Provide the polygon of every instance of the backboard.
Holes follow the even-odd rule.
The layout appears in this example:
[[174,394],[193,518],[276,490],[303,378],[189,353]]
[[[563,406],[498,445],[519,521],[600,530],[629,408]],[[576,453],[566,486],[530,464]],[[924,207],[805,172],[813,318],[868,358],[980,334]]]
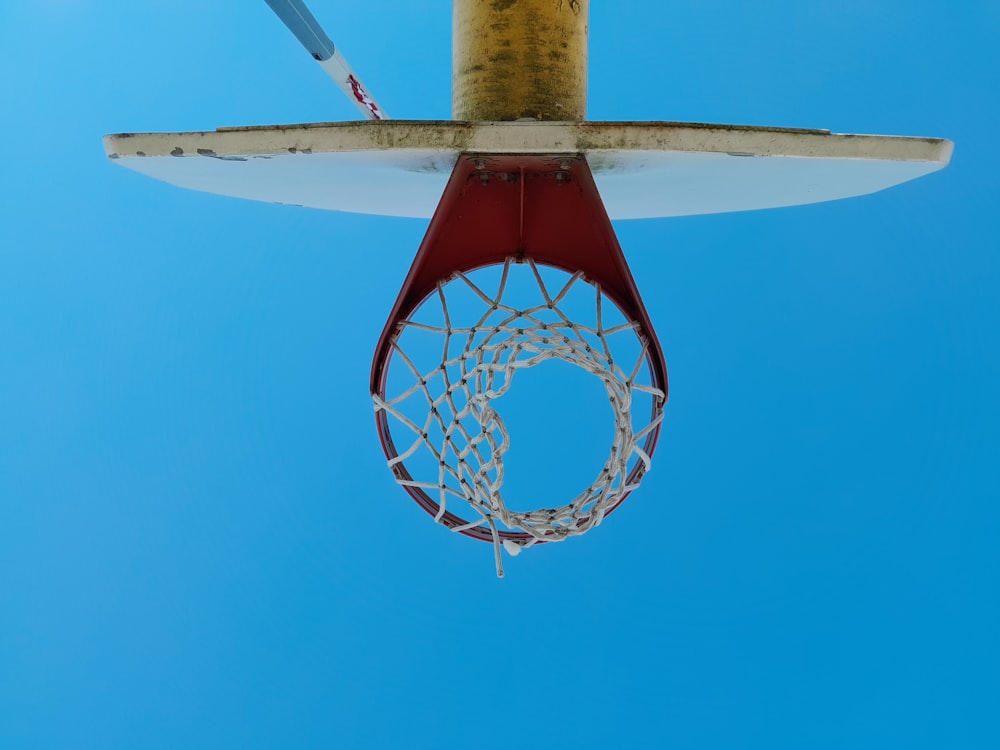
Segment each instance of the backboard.
[[610,218],[633,219],[719,213],[808,204],[873,193],[941,169],[949,163],[953,144],[943,139],[834,134],[829,131],[664,122],[501,122],[483,123],[395,120],[218,129],[207,132],[108,135],[104,140],[107,155],[119,165],[181,187],[247,199],[339,211],[430,219],[460,153],[585,155]]

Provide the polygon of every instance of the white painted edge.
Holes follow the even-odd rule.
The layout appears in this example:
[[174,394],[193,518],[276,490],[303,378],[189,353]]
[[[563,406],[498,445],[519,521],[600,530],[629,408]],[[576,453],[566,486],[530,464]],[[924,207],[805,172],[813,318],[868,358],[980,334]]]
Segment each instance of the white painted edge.
[[218,129],[204,132],[117,134],[104,136],[104,148],[110,159],[141,156],[246,156],[285,153],[432,150],[447,152],[548,154],[618,152],[627,151],[724,153],[753,156],[793,156],[844,159],[864,159],[949,164],[954,144],[946,139],[873,135],[835,134],[825,131],[725,125],[660,122],[560,122],[468,123],[464,122],[388,120]]

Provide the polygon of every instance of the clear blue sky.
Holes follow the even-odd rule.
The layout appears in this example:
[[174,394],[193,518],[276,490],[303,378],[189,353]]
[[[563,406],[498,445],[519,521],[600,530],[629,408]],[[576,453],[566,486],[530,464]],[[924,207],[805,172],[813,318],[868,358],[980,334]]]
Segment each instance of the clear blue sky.
[[[426,225],[422,222],[291,209],[181,191],[107,163],[99,140],[104,133],[352,119],[356,113],[261,2],[6,0],[0,5],[2,189],[0,204],[0,749],[210,748],[994,748],[1000,746],[1000,395],[997,99],[999,6],[992,0],[609,2],[592,7],[590,118],[713,121],[953,138],[957,149],[948,170],[875,196],[803,208],[621,224],[616,228],[666,352],[672,396],[654,469],[638,493],[591,535],[521,555],[497,581],[488,547],[437,528],[393,483],[375,434],[367,386],[372,349]],[[393,117],[448,118],[450,110],[450,2],[312,2],[313,10]],[[539,420],[524,444],[527,479],[557,491],[560,466],[605,450],[600,413],[586,409],[595,386],[585,378],[510,394]],[[575,428],[554,433],[541,418],[561,415]]]

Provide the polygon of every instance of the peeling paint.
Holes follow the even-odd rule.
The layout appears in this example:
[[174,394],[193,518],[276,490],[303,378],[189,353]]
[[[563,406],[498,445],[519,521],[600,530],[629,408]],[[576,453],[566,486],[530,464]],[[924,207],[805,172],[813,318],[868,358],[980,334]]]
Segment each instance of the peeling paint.
[[198,155],[220,160],[225,161],[233,161],[244,162],[248,160],[248,157],[237,155],[219,155],[214,149],[198,148],[196,151]]
[[350,75],[347,80],[351,88],[353,95],[357,102],[368,110],[374,120],[383,120],[384,116],[378,105],[356,77],[354,75]]
[[485,123],[389,120],[316,124],[222,128],[213,132],[112,135],[105,137],[105,153],[123,158],[146,155],[152,158],[211,150],[219,158],[256,160],[281,157],[294,151],[297,155],[340,152],[431,150],[443,152],[536,153],[584,152],[589,155],[617,151],[668,151],[863,159],[868,158],[908,161],[948,161],[951,143],[937,139],[841,135],[819,130],[698,123],[655,122],[547,122]]

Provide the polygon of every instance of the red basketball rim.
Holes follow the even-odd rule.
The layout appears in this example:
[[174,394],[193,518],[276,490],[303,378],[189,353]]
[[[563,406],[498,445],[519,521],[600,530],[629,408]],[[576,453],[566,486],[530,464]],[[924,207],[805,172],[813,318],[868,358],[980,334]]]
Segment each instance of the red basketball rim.
[[[537,264],[557,268],[572,274],[582,271],[586,280],[599,284],[602,292],[629,320],[637,324],[637,332],[647,343],[646,359],[652,386],[661,390],[667,399],[667,375],[663,354],[584,157],[578,154],[552,156],[468,154],[459,159],[381,336],[375,353],[370,383],[372,393],[384,399],[392,346],[401,322],[408,319],[436,289],[439,282],[459,273],[504,263],[507,258],[530,259]],[[376,426],[385,455],[391,461],[399,456],[393,441],[386,411],[376,411]],[[435,518],[441,507],[421,488],[403,484],[416,503]],[[465,536],[493,542],[493,532],[482,525],[460,530]],[[651,458],[658,440],[660,427],[657,423],[645,438],[642,449]],[[498,531],[500,539],[524,543],[536,538],[526,532]],[[452,529],[471,523],[454,513],[445,512],[439,522]],[[637,462],[625,480],[629,485],[638,481],[646,471],[643,462]],[[413,481],[402,461],[391,467],[398,482]],[[631,494],[626,492],[606,513],[615,510]],[[659,404],[653,401],[654,418]]]

